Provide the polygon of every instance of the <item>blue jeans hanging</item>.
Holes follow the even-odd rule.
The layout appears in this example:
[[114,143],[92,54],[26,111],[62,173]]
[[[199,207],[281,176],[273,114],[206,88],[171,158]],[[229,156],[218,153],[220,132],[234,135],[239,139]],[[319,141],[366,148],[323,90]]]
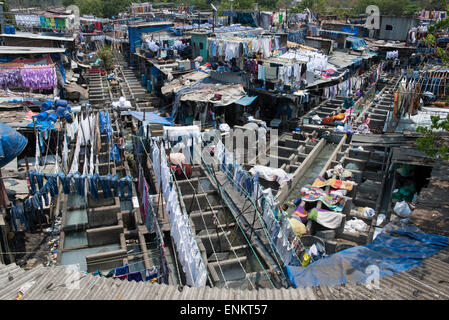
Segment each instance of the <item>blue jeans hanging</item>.
[[85,191],[85,180],[86,176],[82,175],[78,172],[76,172],[73,176],[75,182],[75,186],[78,194],[79,195],[84,197]]
[[29,179],[31,191],[31,194],[34,194],[36,191],[36,186],[35,171],[32,171],[32,170],[28,172]]
[[125,185],[129,186],[128,187],[128,199],[131,199],[132,197],[132,179],[130,176],[126,176],[126,177],[120,179],[120,197],[124,199],[125,197]]
[[46,176],[48,180],[44,188],[46,188],[42,191],[45,192],[44,198],[46,197],[48,192],[50,192],[51,197],[53,197],[57,196],[59,192],[57,182],[57,175],[55,174],[50,174]]
[[[36,172],[35,174],[35,178],[37,182],[40,191],[44,186],[44,182],[43,181],[44,177],[44,173]],[[41,195],[45,196],[44,197],[45,203],[48,207],[49,203],[49,201],[47,193]]]
[[[64,194],[66,194],[66,195],[70,193],[70,180],[71,180],[69,176],[64,174],[62,171],[58,173],[58,175],[59,179],[62,185]],[[71,174],[70,175],[71,177]]]
[[87,179],[88,179],[88,183],[89,191],[90,195],[97,200],[99,199],[98,192],[98,184],[99,176],[96,172],[95,174],[91,176],[89,175]]
[[105,199],[113,197],[111,190],[110,179],[111,174],[109,174],[105,177],[100,177],[100,182],[102,187],[103,193],[103,198]]

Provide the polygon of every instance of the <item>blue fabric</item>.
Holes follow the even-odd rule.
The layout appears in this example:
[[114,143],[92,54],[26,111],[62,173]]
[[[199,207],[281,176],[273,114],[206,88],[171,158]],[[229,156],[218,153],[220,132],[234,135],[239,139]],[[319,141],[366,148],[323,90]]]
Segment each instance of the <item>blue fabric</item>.
[[67,175],[65,175],[65,173],[61,171],[58,174],[59,179],[62,185],[64,194],[66,194],[66,195],[70,193],[70,182],[71,174]]
[[128,276],[128,281],[134,281],[138,282],[143,281],[143,279],[142,275],[140,271],[136,271],[138,272],[129,273]]
[[28,142],[26,138],[18,132],[9,126],[5,124],[0,122],[0,168],[4,166],[14,159],[23,151]]
[[244,106],[248,106],[253,103],[257,96],[249,96],[247,95],[242,98],[236,101],[235,103]]
[[125,185],[129,186],[128,187],[128,199],[131,199],[132,195],[132,179],[130,176],[126,176],[126,177],[120,179],[119,185],[120,189],[120,196],[123,200],[125,197]]
[[27,227],[27,229],[29,228],[29,224],[28,217],[25,215],[22,204],[15,206],[13,204],[10,210],[11,218],[14,227],[17,232],[18,229],[16,219],[19,219],[21,223]]
[[[170,121],[165,118],[158,115],[157,113],[153,112],[145,112],[145,123],[148,124],[161,124],[167,126],[173,126],[173,122]],[[128,111],[129,114],[140,121],[144,121],[144,112],[132,111]]]
[[115,276],[117,276],[124,275],[129,273],[129,267],[127,263],[125,266],[121,267],[117,267],[115,270]]
[[30,184],[31,194],[35,194],[36,192],[36,185],[35,172],[33,171],[29,171],[28,174]]
[[449,245],[449,238],[443,236],[423,233],[417,226],[407,225],[398,226],[389,224],[384,229],[374,240],[372,244],[353,247],[333,254],[317,261],[305,268],[292,266],[286,266],[286,270],[293,287],[307,287],[323,285],[328,287],[346,283],[366,282],[371,273],[366,272],[366,268],[373,265],[379,267],[379,276],[383,277],[404,271],[419,266],[424,259],[438,252]]
[[100,182],[102,187],[103,193],[103,198],[105,199],[114,197],[111,191],[111,174],[109,174],[105,177],[100,177]]
[[89,192],[91,196],[97,200],[99,199],[98,192],[98,184],[99,176],[97,173],[91,176],[88,176],[88,182]]
[[48,120],[40,121],[36,119],[35,120],[36,116],[33,116],[34,121],[27,124],[27,127],[32,127],[34,126],[33,122],[35,123],[36,127],[36,129],[40,132],[44,131],[55,130],[56,128],[52,122]]
[[85,182],[86,176],[84,175],[82,175],[78,172],[76,172],[73,176],[75,182],[75,186],[78,194],[79,195],[84,197],[85,193]]
[[342,26],[341,29],[342,32],[351,33],[356,36],[357,36],[359,31],[358,27],[354,26]]
[[47,182],[43,189],[43,192],[45,192],[44,198],[45,197],[47,192],[50,192],[51,197],[53,197],[57,196],[59,192],[58,188],[57,179],[57,174],[47,174],[46,176],[48,181]]
[[346,40],[351,42],[351,48],[355,50],[357,50],[362,47],[367,47],[367,45],[364,39],[356,37],[347,37]]
[[49,201],[48,196],[46,192],[44,194],[43,186],[44,188],[44,181],[43,183],[44,175],[45,174],[38,172],[35,173],[35,178],[36,178],[39,189],[40,192],[42,190],[42,192],[44,197],[45,203],[48,207],[49,203]]
[[115,144],[114,144],[111,149],[110,152],[110,159],[111,161],[120,162],[120,151],[117,145]]

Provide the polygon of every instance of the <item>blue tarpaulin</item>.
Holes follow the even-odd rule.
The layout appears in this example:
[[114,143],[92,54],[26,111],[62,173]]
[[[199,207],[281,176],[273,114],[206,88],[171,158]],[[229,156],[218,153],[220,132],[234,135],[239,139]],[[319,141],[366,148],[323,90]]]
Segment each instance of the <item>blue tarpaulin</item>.
[[341,29],[342,32],[351,33],[356,36],[357,36],[359,32],[359,28],[354,26],[342,26]]
[[22,135],[18,132],[7,125],[3,123],[0,123],[0,167],[3,167],[11,161],[21,153],[27,144],[27,139]]
[[367,44],[364,39],[356,37],[349,36],[351,37],[347,37],[346,40],[351,42],[351,49],[358,50],[361,48],[366,47],[367,47]]
[[144,112],[130,111],[128,111],[130,115],[141,121],[146,121],[144,122],[151,124],[161,124],[165,126],[173,126],[172,122],[166,118],[159,116],[157,113],[153,112],[145,112],[145,120],[144,119]]
[[400,226],[389,224],[384,229],[374,240],[372,244],[353,247],[333,254],[317,261],[305,268],[294,266],[287,266],[286,270],[293,287],[331,286],[349,283],[367,282],[371,274],[370,270],[373,266],[378,268],[380,277],[391,275],[419,266],[424,259],[438,252],[449,245],[449,238],[425,233],[415,226],[404,224]]
[[251,104],[257,97],[258,96],[249,96],[247,95],[242,98],[236,101],[235,103],[238,104],[245,106],[247,106]]

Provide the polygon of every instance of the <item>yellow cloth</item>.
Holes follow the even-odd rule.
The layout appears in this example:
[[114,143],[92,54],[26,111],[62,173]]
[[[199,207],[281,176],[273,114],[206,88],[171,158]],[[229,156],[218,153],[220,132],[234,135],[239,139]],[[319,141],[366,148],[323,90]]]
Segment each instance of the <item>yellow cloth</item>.
[[353,187],[353,182],[351,181],[344,181],[337,179],[332,178],[325,181],[323,181],[319,178],[316,178],[312,186],[315,187],[323,187],[328,185],[334,188],[339,189],[344,189],[348,191],[351,191]]
[[290,218],[289,220],[293,231],[300,237],[306,233],[306,226],[301,222],[294,218]]

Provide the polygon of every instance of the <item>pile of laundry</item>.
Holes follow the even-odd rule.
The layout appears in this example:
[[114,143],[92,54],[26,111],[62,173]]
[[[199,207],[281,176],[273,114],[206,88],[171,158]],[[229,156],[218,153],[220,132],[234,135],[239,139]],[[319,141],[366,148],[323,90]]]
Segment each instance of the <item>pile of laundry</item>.
[[72,120],[72,115],[71,108],[68,104],[67,100],[59,99],[54,102],[50,100],[44,102],[41,106],[41,112],[31,118],[33,121],[28,124],[27,127],[36,127],[39,131],[43,132],[47,132],[51,129],[55,129],[55,126],[52,124],[59,118],[64,118],[69,121]]
[[354,182],[352,181],[346,180],[346,181],[333,178],[327,179],[327,180],[323,178],[319,175],[315,180],[312,185],[314,187],[322,187],[329,186],[335,189],[343,189],[347,191],[351,191],[353,188]]
[[128,109],[132,108],[131,102],[129,101],[124,97],[120,97],[118,101],[116,101],[112,102],[112,107],[118,109]]
[[346,198],[344,196],[336,195],[330,195],[320,188],[315,186],[307,185],[301,189],[301,196],[303,201],[309,202],[322,201],[322,203],[332,210],[340,212],[342,211],[346,202]]
[[345,170],[341,164],[337,164],[335,167],[326,171],[326,174],[328,178],[332,178],[332,177],[334,174],[342,179],[347,179],[352,178],[352,172],[346,169]]
[[249,171],[253,176],[257,173],[259,178],[262,178],[268,181],[275,181],[279,183],[280,185],[286,182],[291,180],[291,176],[286,172],[282,169],[269,167],[260,165],[255,165],[254,167],[249,170]]
[[344,228],[345,233],[346,232],[355,233],[360,232],[364,232],[368,231],[369,226],[362,220],[357,218],[353,218],[352,220],[346,221]]

